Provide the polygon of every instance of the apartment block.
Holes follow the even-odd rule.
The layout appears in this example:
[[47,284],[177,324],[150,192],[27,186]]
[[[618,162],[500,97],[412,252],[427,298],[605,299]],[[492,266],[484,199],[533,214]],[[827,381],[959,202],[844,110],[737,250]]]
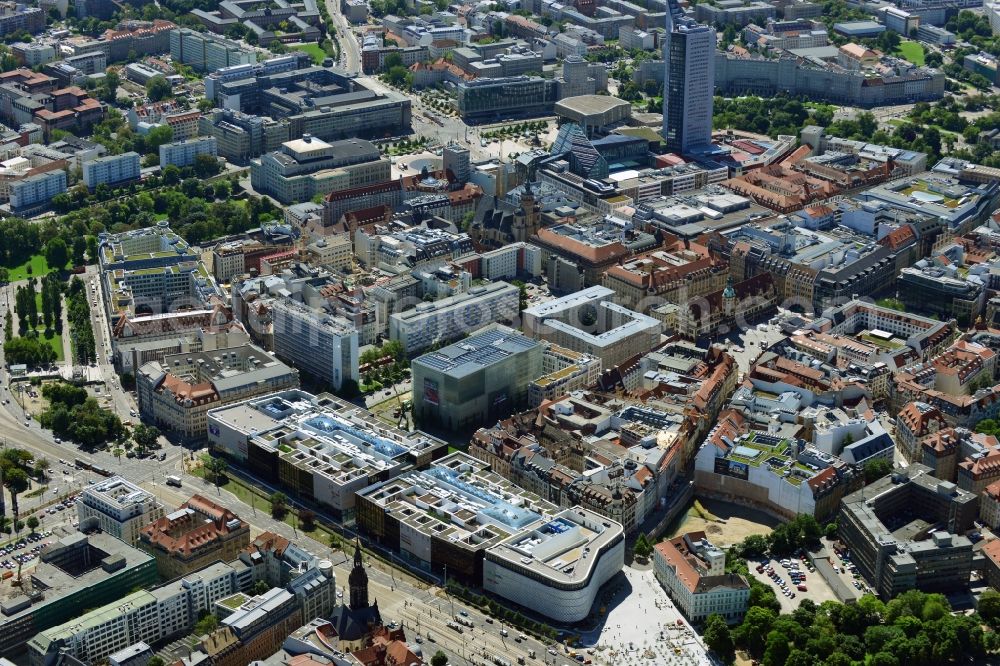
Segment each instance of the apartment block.
[[86,162],[83,166],[83,183],[92,191],[102,184],[112,186],[134,181],[140,179],[140,156],[134,152],[129,152],[119,155],[111,155]]
[[206,155],[216,159],[218,155],[218,143],[216,137],[196,137],[164,144],[159,147],[159,164],[161,168],[171,164],[180,168],[194,165],[199,155]]
[[61,169],[34,175],[10,184],[10,206],[13,213],[20,215],[29,215],[46,210],[50,205],[53,196],[67,191],[67,179],[66,172]]

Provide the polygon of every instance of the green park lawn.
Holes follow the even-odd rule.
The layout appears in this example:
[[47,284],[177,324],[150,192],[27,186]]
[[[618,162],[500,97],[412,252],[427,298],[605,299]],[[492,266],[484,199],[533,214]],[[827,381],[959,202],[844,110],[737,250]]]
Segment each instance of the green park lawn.
[[318,65],[322,64],[323,60],[329,56],[323,48],[318,43],[300,43],[290,45],[290,48],[307,53],[312,56],[315,64]]
[[921,66],[925,64],[924,50],[922,45],[915,41],[903,40],[894,53],[916,65]]
[[[32,276],[39,278],[49,272],[50,268],[44,255],[37,254],[32,256],[29,260],[18,266],[8,267],[8,281],[13,282],[26,279]],[[31,273],[27,272],[30,266]],[[68,268],[68,265],[62,268]]]

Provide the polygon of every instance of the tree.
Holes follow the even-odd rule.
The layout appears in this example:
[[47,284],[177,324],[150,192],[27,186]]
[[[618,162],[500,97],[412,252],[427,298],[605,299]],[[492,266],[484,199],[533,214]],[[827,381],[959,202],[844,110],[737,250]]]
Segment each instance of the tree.
[[270,588],[267,582],[263,580],[258,580],[255,584],[253,590],[254,595],[260,595],[266,593]]
[[882,458],[876,458],[865,463],[864,467],[865,483],[869,484],[890,474],[893,469],[893,463],[889,460]]
[[152,78],[147,82],[146,87],[147,95],[150,100],[154,102],[163,100],[171,96],[172,92],[172,87],[165,77],[158,75]]
[[194,627],[194,633],[199,636],[211,633],[213,631],[218,627],[218,620],[214,614],[206,613],[196,624]]
[[276,491],[270,495],[269,500],[271,507],[272,516],[278,519],[283,518],[287,511],[287,505],[288,499],[286,495],[280,491]]
[[211,456],[210,454],[203,454],[202,459],[203,464],[206,471],[206,477],[214,483],[218,489],[219,484],[220,486],[221,479],[228,467],[226,460],[220,457]]
[[164,660],[157,655],[155,655],[147,661],[146,666],[166,666]]
[[756,559],[766,554],[769,546],[767,536],[759,534],[752,534],[745,537],[739,548],[741,556],[748,559]]
[[986,589],[980,596],[977,606],[977,610],[979,614],[990,626],[997,627],[1000,623],[1000,593],[992,589]]
[[742,623],[736,633],[739,643],[747,648],[752,655],[758,656],[762,655],[767,644],[767,637],[776,618],[776,613],[772,610],[752,605],[748,610]]
[[735,655],[735,645],[728,624],[721,615],[712,613],[706,620],[703,636],[706,645],[718,655],[722,659],[727,662],[731,661]]
[[308,509],[301,508],[298,515],[299,519],[299,526],[303,531],[310,532],[315,529],[315,523],[316,513]]
[[767,647],[764,653],[762,662],[763,666],[784,666],[791,652],[789,645],[790,640],[787,635],[779,631],[775,630],[768,633],[766,641]]
[[18,500],[17,495],[27,490],[30,484],[28,477],[24,470],[19,467],[12,467],[4,470],[3,486],[6,487],[11,496],[12,511],[15,518],[19,515]]
[[140,423],[133,429],[133,439],[138,447],[144,450],[157,448],[157,441],[160,435],[158,428],[154,426],[149,426]]
[[211,155],[203,154],[196,156],[193,167],[194,171],[198,178],[205,179],[220,173],[222,168],[217,158]]
[[61,270],[66,266],[69,260],[69,252],[66,242],[60,237],[55,237],[46,244],[45,252],[46,260],[50,268]]
[[645,533],[640,533],[633,547],[633,553],[634,557],[640,560],[645,561],[652,555],[653,547],[650,543]]
[[432,657],[430,661],[431,666],[445,666],[448,662],[448,658],[446,654],[442,651],[438,650]]

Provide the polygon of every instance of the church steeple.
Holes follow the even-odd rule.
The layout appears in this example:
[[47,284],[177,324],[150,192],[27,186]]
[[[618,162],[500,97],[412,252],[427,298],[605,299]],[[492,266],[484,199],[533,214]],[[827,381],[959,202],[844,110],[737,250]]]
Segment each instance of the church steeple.
[[369,608],[368,593],[368,577],[363,565],[360,539],[356,546],[354,557],[354,565],[348,579],[349,587],[349,608],[356,611]]

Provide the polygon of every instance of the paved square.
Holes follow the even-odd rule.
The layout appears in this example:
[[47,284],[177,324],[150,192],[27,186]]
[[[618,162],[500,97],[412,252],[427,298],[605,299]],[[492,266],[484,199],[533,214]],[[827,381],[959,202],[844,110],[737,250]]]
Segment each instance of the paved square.
[[627,566],[622,570],[629,584],[618,591],[609,605],[606,621],[599,630],[581,635],[581,641],[585,649],[594,649],[593,655],[588,654],[595,664],[613,666],[629,664],[673,664],[712,665],[698,636],[678,611],[656,579],[651,567],[638,569]]

